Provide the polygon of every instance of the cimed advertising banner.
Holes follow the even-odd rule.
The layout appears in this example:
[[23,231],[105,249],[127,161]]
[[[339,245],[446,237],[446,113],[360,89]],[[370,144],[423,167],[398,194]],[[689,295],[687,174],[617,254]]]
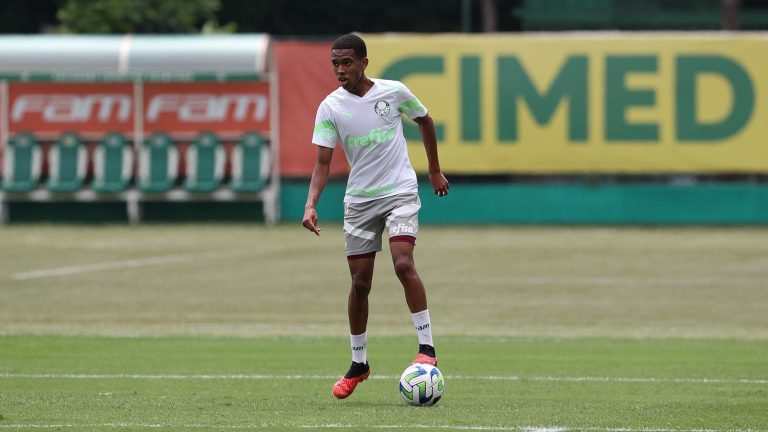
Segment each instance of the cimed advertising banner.
[[[367,75],[403,81],[429,109],[435,121],[440,145],[441,166],[448,173],[568,173],[591,172],[637,173],[727,173],[768,171],[768,115],[766,104],[768,100],[768,34],[721,35],[712,33],[676,34],[648,34],[576,33],[533,35],[366,35],[369,61]],[[416,127],[409,125],[407,131],[412,161],[417,170],[425,173],[427,165]]]

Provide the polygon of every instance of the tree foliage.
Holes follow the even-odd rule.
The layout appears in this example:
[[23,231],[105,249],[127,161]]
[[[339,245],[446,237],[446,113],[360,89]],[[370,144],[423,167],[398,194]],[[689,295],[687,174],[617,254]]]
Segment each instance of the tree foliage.
[[56,14],[58,7],[54,0],[39,0],[35,1],[23,0],[4,0],[0,2],[0,33],[23,34],[31,34],[40,32],[56,26]]
[[221,0],[67,0],[59,10],[57,15],[61,25],[61,31],[65,33],[85,33],[108,34],[137,33],[198,33],[202,30],[209,32],[231,32],[235,30],[234,23],[220,28],[217,22],[217,13],[221,6]]

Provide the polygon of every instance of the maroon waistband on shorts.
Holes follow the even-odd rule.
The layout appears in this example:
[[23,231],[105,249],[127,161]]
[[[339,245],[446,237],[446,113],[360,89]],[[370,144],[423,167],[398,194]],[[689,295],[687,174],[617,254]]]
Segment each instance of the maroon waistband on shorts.
[[398,236],[394,236],[389,238],[389,243],[400,242],[404,242],[409,243],[413,245],[415,245],[416,239],[415,237],[406,235],[402,235]]
[[353,260],[369,258],[373,258],[376,256],[376,252],[370,252],[368,253],[347,256],[348,261],[349,260]]

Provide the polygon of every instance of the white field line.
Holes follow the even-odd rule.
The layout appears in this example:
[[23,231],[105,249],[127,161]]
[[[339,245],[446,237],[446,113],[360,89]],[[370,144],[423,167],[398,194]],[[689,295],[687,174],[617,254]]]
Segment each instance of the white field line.
[[[757,275],[753,277],[685,277],[623,278],[599,276],[581,276],[555,277],[544,275],[514,276],[510,275],[491,276],[475,275],[470,278],[460,275],[456,275],[444,280],[448,283],[457,283],[466,282],[486,284],[529,285],[541,286],[560,285],[615,286],[644,286],[648,285],[695,286],[712,284],[752,286],[764,280],[764,275]],[[212,259],[220,259],[256,253],[255,251],[212,251],[199,253],[171,255],[79,265],[19,272],[11,275],[11,279],[19,281],[52,277],[75,275],[85,273],[119,269],[126,269]],[[435,277],[433,281],[443,281],[442,277]],[[272,249],[271,253],[277,252]]]
[[266,430],[276,428],[309,429],[428,429],[474,431],[505,431],[528,432],[567,432],[576,431],[599,432],[768,432],[764,430],[754,429],[694,429],[670,428],[584,427],[534,426],[493,426],[471,425],[458,426],[450,425],[434,425],[418,424],[396,425],[344,424],[308,424],[302,425],[265,423],[245,425],[191,424],[116,423],[89,424],[0,424],[0,429],[65,429],[100,428],[107,429],[111,428],[156,429],[174,428],[189,429],[244,430]]
[[[284,375],[262,374],[198,374],[192,375],[170,374],[52,374],[0,373],[0,379],[129,379],[152,380],[333,380],[338,379],[337,375]],[[447,375],[450,380],[510,381],[559,382],[609,382],[632,383],[682,383],[705,384],[744,384],[767,385],[768,379],[740,379],[718,378],[688,378],[628,377],[570,376],[498,376],[494,375],[485,376]],[[368,378],[375,380],[394,380],[400,377],[384,375],[375,375]]]
[[753,286],[765,280],[765,275],[757,275],[753,277],[675,277],[626,277],[580,276],[558,277],[540,275],[520,276],[489,276],[477,275],[469,277],[457,275],[455,276],[437,276],[429,278],[431,282],[454,283],[491,284],[508,284],[544,286],[557,285],[613,286],[678,286],[682,287],[719,284],[726,286],[740,285]]
[[170,255],[128,260],[115,261],[73,266],[44,269],[16,273],[12,275],[12,279],[17,281],[52,277],[73,275],[92,272],[119,269],[125,269],[169,264],[214,259],[229,258],[247,253],[243,251],[216,251],[203,253]]

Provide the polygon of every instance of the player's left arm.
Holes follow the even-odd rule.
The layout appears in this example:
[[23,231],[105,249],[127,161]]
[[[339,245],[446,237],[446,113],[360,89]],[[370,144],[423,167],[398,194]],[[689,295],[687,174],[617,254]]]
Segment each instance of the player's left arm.
[[438,155],[436,134],[433,119],[427,114],[422,117],[417,117],[413,119],[418,125],[422,140],[424,144],[428,161],[429,178],[436,195],[441,197],[448,194],[449,185],[448,181],[441,171]]

